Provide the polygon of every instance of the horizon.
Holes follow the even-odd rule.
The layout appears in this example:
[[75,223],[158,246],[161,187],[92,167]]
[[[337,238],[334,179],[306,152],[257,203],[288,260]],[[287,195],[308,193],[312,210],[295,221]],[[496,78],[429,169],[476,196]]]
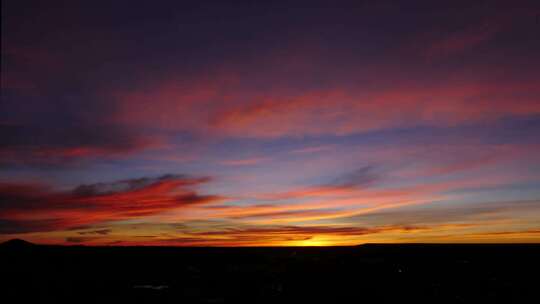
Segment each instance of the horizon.
[[536,1],[456,1],[436,3],[429,1],[367,1],[271,3],[207,1],[203,3],[124,1],[107,2],[35,1],[2,1],[0,136],[0,243],[17,238],[41,245],[222,247],[355,246],[366,244],[511,244],[540,243],[540,54],[540,3]]
[[417,246],[438,247],[450,247],[454,246],[459,247],[480,247],[485,246],[490,247],[499,246],[497,247],[511,246],[524,246],[533,247],[540,246],[540,243],[517,243],[513,242],[509,243],[478,243],[474,242],[470,243],[364,243],[349,245],[321,245],[317,246],[309,245],[305,246],[289,245],[259,246],[239,246],[231,245],[227,246],[219,245],[215,246],[211,245],[190,245],[186,246],[180,245],[165,245],[161,244],[137,245],[126,245],[121,243],[117,244],[81,244],[61,243],[57,244],[37,243],[30,242],[23,239],[15,238],[0,242],[0,246],[12,245],[14,242],[32,246],[47,247],[77,247],[100,248],[122,247],[125,248],[197,248],[205,249],[203,248],[230,248],[247,249],[251,248],[255,249],[260,248],[287,248],[291,249],[298,248],[348,248],[377,246],[378,247],[413,247]]

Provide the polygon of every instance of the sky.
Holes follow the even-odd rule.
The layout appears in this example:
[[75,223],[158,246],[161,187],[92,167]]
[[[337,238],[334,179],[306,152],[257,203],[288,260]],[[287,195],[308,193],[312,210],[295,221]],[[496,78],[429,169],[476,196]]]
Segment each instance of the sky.
[[0,241],[17,238],[44,244],[89,245],[246,246],[317,246],[424,242],[447,243],[540,242],[540,3],[536,1],[27,1],[6,0],[2,2],[1,39],[0,164]]

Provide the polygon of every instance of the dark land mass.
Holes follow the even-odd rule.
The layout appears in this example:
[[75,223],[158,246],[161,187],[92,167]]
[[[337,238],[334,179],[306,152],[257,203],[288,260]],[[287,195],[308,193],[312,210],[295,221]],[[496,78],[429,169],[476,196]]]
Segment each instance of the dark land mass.
[[23,241],[11,241],[0,246],[2,285],[0,297],[9,300],[2,303],[273,303],[390,303],[516,303],[527,303],[538,297],[540,271],[540,245],[513,244],[509,245],[449,245],[417,244],[385,245],[373,244],[351,247],[218,248],[146,247],[104,247],[32,245]]

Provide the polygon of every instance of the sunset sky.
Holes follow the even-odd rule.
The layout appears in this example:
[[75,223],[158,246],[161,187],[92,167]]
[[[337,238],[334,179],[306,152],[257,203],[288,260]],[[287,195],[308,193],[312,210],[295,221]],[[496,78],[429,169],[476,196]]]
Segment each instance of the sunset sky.
[[536,1],[271,1],[7,1],[2,1],[0,136],[0,241],[19,238],[38,243],[77,245],[277,246],[346,245],[379,242],[540,242],[540,3]]

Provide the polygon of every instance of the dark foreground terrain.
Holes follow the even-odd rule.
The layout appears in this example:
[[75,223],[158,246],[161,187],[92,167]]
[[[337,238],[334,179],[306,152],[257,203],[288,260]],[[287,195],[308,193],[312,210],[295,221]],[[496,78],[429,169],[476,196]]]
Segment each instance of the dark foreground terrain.
[[47,303],[67,302],[72,303],[300,303],[320,302],[331,303],[465,303],[528,303],[538,298],[540,271],[540,245],[366,245],[355,247],[269,248],[191,248],[137,247],[83,247],[41,246],[16,242],[0,245],[2,285],[1,297],[12,300],[3,303]]

